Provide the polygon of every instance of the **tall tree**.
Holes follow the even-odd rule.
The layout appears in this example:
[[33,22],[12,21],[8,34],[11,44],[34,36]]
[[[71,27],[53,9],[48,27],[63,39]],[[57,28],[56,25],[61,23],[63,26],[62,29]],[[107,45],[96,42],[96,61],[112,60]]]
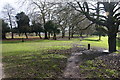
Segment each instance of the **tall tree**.
[[4,19],[9,23],[11,31],[11,36],[12,40],[14,37],[13,32],[13,28],[12,30],[13,26],[14,22],[13,24],[14,20],[16,19],[14,18],[15,10],[10,4],[6,4],[3,8],[3,11],[2,11],[4,15]]
[[35,32],[37,36],[37,34],[38,34],[40,38],[41,39],[42,39],[41,34],[42,31],[43,33],[43,29],[41,24],[39,23],[34,22],[36,21],[32,21],[32,26],[31,24],[32,30],[32,32]]
[[69,40],[71,36],[72,38],[73,36],[75,27],[77,27],[75,26],[79,24],[77,23],[79,23],[84,20],[85,20],[85,19],[84,15],[80,14],[72,8],[71,7],[71,6],[67,4],[63,4],[62,3],[58,4],[58,6],[56,12],[57,13],[56,16],[57,17],[56,20],[60,27],[62,32],[62,38],[66,37],[65,36],[65,31],[67,30],[69,34],[69,38],[68,36]]
[[[108,39],[109,51],[110,52],[115,52],[116,50],[116,38],[118,30],[120,23],[120,16],[119,9],[120,11],[119,2],[114,2],[108,1],[110,2],[96,2],[97,4],[86,2],[77,2],[77,4],[79,8],[79,9],[75,6],[72,4],[70,4],[73,8],[81,13],[83,13],[89,20],[98,25],[100,25],[107,28]],[[99,14],[96,13],[97,10],[99,10]],[[97,7],[98,5],[102,5],[101,7]],[[103,14],[106,13],[106,15]]]
[[50,34],[54,33],[53,32],[53,28],[54,24],[51,20],[49,21],[47,21],[44,27],[45,29],[48,33],[48,37],[50,38]]
[[10,31],[10,28],[9,28],[7,23],[6,22],[5,23],[3,19],[2,22],[2,39],[6,39],[6,33]]
[[46,31],[53,34],[53,39],[56,40],[57,38],[56,39],[56,34],[59,34],[60,32],[59,28],[58,30],[58,25],[52,21],[50,20],[51,21],[47,21],[45,25],[45,29],[48,30]]
[[46,28],[45,30],[45,25],[48,20],[51,19],[51,14],[50,16],[51,12],[50,12],[53,8],[54,4],[51,4],[45,0],[46,1],[38,0],[29,0],[30,6],[32,3],[32,8],[33,6],[34,10],[38,11],[41,18],[42,23],[44,30],[45,35],[45,39],[48,39],[48,35],[46,34],[48,34]]
[[57,40],[56,34],[59,34],[60,33],[59,24],[58,26],[55,22],[53,28],[53,39],[56,40]]
[[19,13],[16,15],[16,21],[18,25],[19,32],[21,33],[25,33],[26,38],[28,38],[27,33],[27,31],[28,33],[30,29],[29,25],[29,21],[30,21],[28,16],[23,12]]
[[57,23],[57,25],[58,23],[62,33],[62,38],[66,37],[65,36],[65,31],[67,28],[67,17],[69,12],[68,11],[70,10],[66,7],[69,5],[60,3],[56,5],[58,6],[57,7],[55,11],[56,15],[55,14],[55,19]]

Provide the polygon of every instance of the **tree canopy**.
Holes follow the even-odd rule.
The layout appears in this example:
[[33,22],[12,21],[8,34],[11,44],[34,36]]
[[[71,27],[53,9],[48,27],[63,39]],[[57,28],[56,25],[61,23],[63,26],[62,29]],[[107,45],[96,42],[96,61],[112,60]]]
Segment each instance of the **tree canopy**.
[[29,32],[30,28],[29,25],[29,21],[30,21],[28,16],[23,12],[19,13],[14,17],[16,17],[16,21],[18,25],[19,32],[21,33],[25,33],[26,37],[27,38],[28,38],[26,33]]
[[3,21],[5,20],[2,20],[2,21],[2,39],[6,39],[6,33],[9,32],[10,32],[10,28],[9,28],[7,23]]

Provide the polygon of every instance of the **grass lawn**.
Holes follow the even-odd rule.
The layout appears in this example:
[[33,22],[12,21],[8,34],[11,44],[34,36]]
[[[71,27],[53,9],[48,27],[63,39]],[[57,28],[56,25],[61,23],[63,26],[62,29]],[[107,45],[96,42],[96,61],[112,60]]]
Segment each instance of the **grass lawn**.
[[[49,77],[54,77],[62,76],[59,74],[61,74],[66,66],[66,62],[68,57],[69,57],[70,52],[68,51],[72,46],[72,44],[77,44],[88,45],[86,44],[90,43],[92,47],[93,46],[107,48],[107,37],[102,37],[102,41],[97,41],[98,38],[96,37],[89,37],[91,38],[86,38],[82,41],[80,43],[80,39],[72,39],[67,41],[51,40],[41,40],[27,41],[23,42],[19,41],[3,41],[2,46],[3,64],[4,62],[5,73],[6,77],[23,78],[27,78],[25,77],[32,78]],[[63,52],[59,52],[59,50],[63,50]],[[51,52],[49,50],[55,50]]]
[[[100,42],[99,40],[98,42],[98,37],[88,37],[90,38],[86,38],[81,41],[81,44],[88,45],[86,44],[91,44],[91,47],[99,47],[108,49],[108,37],[102,37]],[[117,40],[117,48],[119,51],[120,47],[120,41]]]
[[52,50],[61,50],[70,49],[72,47],[71,44],[74,41],[63,41],[45,40],[36,40],[34,41],[28,41],[24,42],[18,41],[3,41],[2,50],[3,56],[3,60],[5,71],[6,77],[22,78],[29,77],[34,77],[38,78],[43,77],[55,77],[55,76],[60,74],[65,67],[66,65],[67,58],[69,53],[63,54],[55,54],[55,52],[51,53],[47,51]]
[[74,41],[62,41],[48,40],[37,40],[33,41],[27,41],[23,42],[19,41],[3,41],[3,45],[1,46],[3,46],[2,51],[3,49],[3,56],[17,55],[21,54],[19,55],[24,55],[35,54],[33,53],[38,54],[43,53],[44,50],[59,49],[66,49],[71,48],[71,45],[70,44]]

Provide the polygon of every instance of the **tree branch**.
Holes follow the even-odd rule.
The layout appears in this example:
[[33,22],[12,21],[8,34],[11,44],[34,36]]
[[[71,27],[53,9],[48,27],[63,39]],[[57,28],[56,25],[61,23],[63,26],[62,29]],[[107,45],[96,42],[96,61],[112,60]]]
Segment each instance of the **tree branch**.
[[105,16],[93,13],[91,13],[90,16],[94,16],[101,17],[107,19],[107,17]]
[[34,5],[35,3],[36,7],[37,5],[40,10],[41,11],[42,11],[41,8],[42,7],[35,2],[33,2]]
[[113,12],[113,16],[120,8],[120,7],[119,7]]
[[76,25],[85,20],[86,18],[87,17],[84,18],[81,20],[77,22],[75,21],[76,22],[75,26]]
[[82,29],[78,29],[81,30],[85,30],[89,28],[90,26],[94,24],[95,23],[93,23],[89,24],[86,28]]
[[120,16],[120,13],[116,14],[115,14],[114,18],[118,18],[116,17]]
[[[87,12],[83,11],[83,13],[88,19],[94,23],[98,24],[99,25],[105,26],[107,25],[103,22],[102,22],[99,20],[92,17],[90,17],[89,10],[89,8],[87,2],[85,2],[86,8],[87,8]],[[79,3],[79,5],[80,5],[80,4]]]
[[85,12],[84,11],[82,8],[82,7],[78,1],[77,4],[78,4],[80,9],[81,9],[81,12]]
[[69,3],[68,4],[72,7],[77,11],[80,12],[82,12],[76,8],[76,7]]

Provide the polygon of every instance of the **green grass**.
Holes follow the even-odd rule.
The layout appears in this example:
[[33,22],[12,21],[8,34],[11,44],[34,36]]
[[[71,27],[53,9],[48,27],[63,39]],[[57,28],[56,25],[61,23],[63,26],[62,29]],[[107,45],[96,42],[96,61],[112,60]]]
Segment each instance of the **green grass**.
[[85,44],[89,44],[88,43],[92,45],[90,46],[100,47],[104,48],[108,48],[108,46],[107,41],[108,41],[107,37],[102,37],[101,41],[98,40],[98,37],[89,37],[91,38],[86,38],[82,41],[84,45]]
[[46,50],[57,49],[67,49],[71,48],[70,42],[71,43],[73,42],[71,41],[61,41],[47,40],[38,40],[34,41],[28,41],[24,42],[18,41],[3,41],[3,45],[1,46],[3,46],[2,51],[3,49],[3,56],[8,56],[13,55],[11,56],[16,55],[20,55],[18,54],[22,55],[35,54],[33,53],[38,54],[39,54]]
[[[88,37],[90,38],[86,38],[81,41],[81,44],[83,44],[87,46],[87,44],[91,44],[91,47],[99,47],[108,49],[108,37],[102,37],[100,41],[99,42],[98,37]],[[117,40],[117,49],[120,49],[120,41]]]
[[[75,42],[71,41],[64,41],[46,40],[37,40],[33,41],[27,41],[23,42],[19,41],[3,41],[2,45],[2,49],[3,59],[5,73],[6,77],[23,78],[29,77],[36,78],[50,77],[51,78],[60,76],[61,73],[62,75],[62,69],[63,71],[66,66],[67,58],[68,57],[70,53],[68,52],[65,53],[67,54],[61,53],[63,54],[59,53],[58,54],[57,50],[63,50],[69,49],[73,46],[70,44]],[[49,50],[56,50],[56,51],[52,52],[54,51],[50,52]]]
[[5,65],[5,71],[6,77],[21,78],[45,78],[47,77],[52,78],[56,77],[61,74],[63,69],[64,69],[66,65],[66,61],[67,59],[65,55],[55,54],[45,54],[41,55],[39,54],[35,54],[33,55],[19,56],[15,56],[5,57],[5,59],[3,59],[3,62],[5,62],[4,67]]
[[[29,77],[33,77],[31,78],[37,77],[35,78],[46,77],[53,77],[60,76],[60,75],[63,71],[66,66],[66,62],[68,57],[70,53],[71,52],[64,52],[64,50],[69,49],[72,47],[72,44],[77,44],[88,45],[86,44],[90,43],[92,47],[100,47],[107,48],[107,37],[102,37],[102,41],[97,41],[98,38],[96,37],[89,37],[91,38],[86,38],[82,41],[80,43],[80,39],[76,38],[77,39],[72,39],[67,41],[51,40],[41,40],[27,41],[23,42],[19,41],[3,41],[2,44],[2,50],[3,60],[5,71],[6,77],[22,78]],[[63,54],[60,54],[58,50],[63,50]],[[53,52],[49,52],[49,50],[57,50]],[[96,67],[91,67],[91,69],[94,69]]]

